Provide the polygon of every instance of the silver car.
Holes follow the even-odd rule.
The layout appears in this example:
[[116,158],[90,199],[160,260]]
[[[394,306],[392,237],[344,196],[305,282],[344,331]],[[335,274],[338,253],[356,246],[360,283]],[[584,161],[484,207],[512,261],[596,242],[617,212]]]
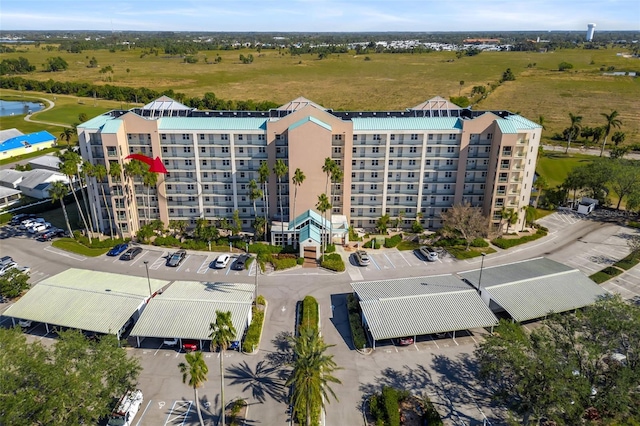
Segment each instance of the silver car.
[[357,261],[360,266],[366,266],[370,264],[370,259],[367,252],[363,250],[359,250],[355,252],[355,257]]
[[426,246],[422,246],[419,250],[421,254],[426,260],[431,261],[437,261],[438,259],[438,253],[431,247]]

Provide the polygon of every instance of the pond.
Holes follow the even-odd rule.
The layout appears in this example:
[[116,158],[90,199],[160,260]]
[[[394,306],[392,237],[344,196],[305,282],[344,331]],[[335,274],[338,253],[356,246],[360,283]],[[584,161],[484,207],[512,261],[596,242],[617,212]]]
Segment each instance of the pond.
[[0,100],[0,117],[6,116],[23,115],[31,113],[36,112],[44,108],[44,104],[36,102],[16,101],[10,101]]

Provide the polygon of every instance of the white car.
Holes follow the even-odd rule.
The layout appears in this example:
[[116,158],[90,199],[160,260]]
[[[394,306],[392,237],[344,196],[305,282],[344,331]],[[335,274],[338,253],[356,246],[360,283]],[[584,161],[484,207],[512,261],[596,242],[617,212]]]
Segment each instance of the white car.
[[173,347],[178,345],[178,338],[175,338],[171,339],[167,339],[163,341],[163,345],[166,346]]
[[18,321],[18,325],[23,328],[26,328],[31,327],[32,323],[32,321],[30,320],[26,320],[22,319]]
[[47,222],[43,222],[45,223],[38,223],[34,224],[28,228],[28,232],[34,234],[45,231],[51,227],[51,224]]
[[18,264],[15,262],[11,260],[12,261],[7,261],[2,263],[0,266],[0,276],[4,275],[9,270],[14,268],[18,268]]
[[226,268],[230,260],[230,255],[226,254],[222,254],[217,258],[215,262],[214,267],[218,269]]

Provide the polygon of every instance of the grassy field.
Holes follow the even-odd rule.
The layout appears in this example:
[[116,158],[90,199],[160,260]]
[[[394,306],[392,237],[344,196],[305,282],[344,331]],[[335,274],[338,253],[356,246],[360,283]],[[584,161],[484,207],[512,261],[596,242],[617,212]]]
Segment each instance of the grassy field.
[[[385,110],[411,107],[437,95],[446,97],[469,94],[474,85],[489,85],[498,81],[506,68],[511,68],[516,77],[515,81],[505,83],[477,105],[475,109],[505,109],[519,112],[533,120],[544,115],[547,129],[545,139],[568,126],[568,112],[583,115],[583,124],[593,126],[602,124],[600,113],[619,110],[628,142],[637,142],[640,134],[640,102],[640,79],[628,77],[609,77],[601,75],[600,67],[613,67],[617,70],[640,70],[640,60],[618,56],[615,49],[590,50],[572,49],[546,53],[528,52],[484,52],[476,56],[456,59],[453,52],[437,52],[426,54],[334,54],[323,60],[309,54],[292,57],[287,51],[264,50],[260,53],[249,50],[199,52],[197,64],[186,64],[180,56],[146,55],[138,49],[113,53],[104,50],[88,51],[78,54],[63,52],[47,52],[34,46],[21,46],[21,52],[2,54],[7,58],[23,56],[38,66],[52,56],[61,56],[71,65],[67,71],[59,73],[36,72],[26,77],[41,80],[77,81],[135,87],[149,87],[157,90],[172,89],[190,96],[201,96],[206,92],[213,92],[221,99],[286,102],[300,96],[304,96],[326,107],[338,110]],[[64,113],[53,112],[42,114],[43,118],[73,123],[81,111],[93,117],[101,109],[91,100],[80,106],[72,96],[77,108],[68,107]],[[557,72],[557,66],[562,60],[575,65],[571,72]],[[253,54],[255,60],[251,65],[239,62],[239,53]],[[100,67],[112,65],[113,74],[100,74]],[[98,61],[98,68],[87,68],[88,61],[95,56]],[[222,57],[222,62],[215,64],[211,63],[217,54]],[[104,108],[120,106],[115,101]]]
[[587,155],[575,154],[568,155],[563,153],[555,152],[545,152],[538,160],[536,169],[537,173],[543,176],[547,179],[550,188],[553,188],[563,183],[570,171],[578,166],[591,163],[596,157]]

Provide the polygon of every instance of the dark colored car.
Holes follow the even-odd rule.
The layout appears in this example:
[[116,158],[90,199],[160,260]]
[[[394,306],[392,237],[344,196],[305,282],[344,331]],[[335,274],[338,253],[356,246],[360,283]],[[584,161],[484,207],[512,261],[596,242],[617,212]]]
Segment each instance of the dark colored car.
[[250,257],[250,256],[246,254],[241,254],[232,265],[232,269],[237,270],[244,270],[246,266],[247,261]]
[[194,340],[183,340],[182,348],[187,352],[197,351],[198,349],[198,341]]
[[23,221],[27,219],[32,219],[36,217],[36,215],[34,214],[19,214],[12,217],[9,223],[11,225],[18,225]]
[[141,247],[133,247],[128,249],[125,253],[120,256],[120,260],[127,261],[132,260],[143,251]]
[[227,349],[232,350],[240,351],[240,342],[238,341],[232,341]]
[[107,252],[107,256],[118,256],[124,252],[128,249],[128,245],[127,243],[123,243],[115,246]]
[[173,253],[167,261],[166,266],[173,267],[178,267],[186,257],[186,251],[184,250],[178,250],[177,252]]
[[58,229],[54,228],[46,231],[40,234],[36,239],[43,242],[52,240],[54,237],[58,236],[57,231],[58,233]]
[[414,342],[414,338],[412,337],[402,337],[397,339],[396,340],[396,345],[401,346],[405,346],[412,345]]

